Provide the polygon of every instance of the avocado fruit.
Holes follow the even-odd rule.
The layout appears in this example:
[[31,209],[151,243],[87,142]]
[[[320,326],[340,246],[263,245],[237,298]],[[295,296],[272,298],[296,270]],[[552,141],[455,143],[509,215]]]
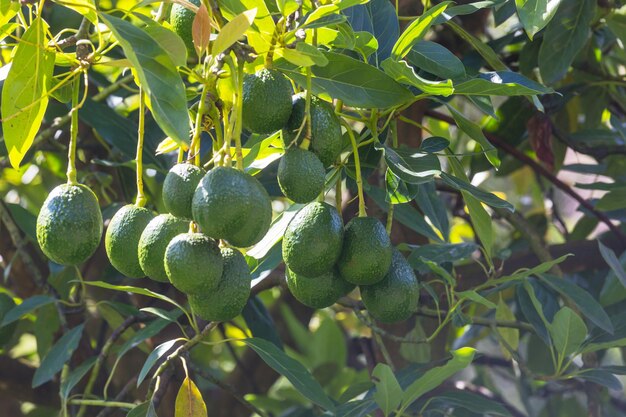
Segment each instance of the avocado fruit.
[[376,319],[382,322],[387,323],[402,321],[407,319],[416,311],[419,299],[419,285],[415,273],[405,258],[395,247],[392,254],[392,262],[388,272],[383,279],[375,284],[359,286],[363,303],[370,314]]
[[296,274],[287,268],[286,273],[286,277],[287,285],[291,293],[298,301],[307,306],[316,309],[320,309],[328,307],[332,305],[355,288],[355,285],[344,280],[335,268],[316,277],[308,277]]
[[317,156],[310,151],[297,147],[287,150],[285,154],[281,157],[278,168],[277,177],[280,188],[285,196],[297,203],[308,203],[316,199],[324,189],[325,181],[325,170],[323,165]]
[[80,184],[63,184],[54,188],[49,194],[45,200],[37,218],[36,229],[37,240],[44,254],[54,262],[63,265],[77,265],[82,263],[94,254],[100,243],[103,230],[103,220],[96,195],[87,186]]
[[212,291],[201,291],[189,295],[188,299],[191,307],[194,313],[203,319],[209,321],[227,321],[232,319],[241,314],[247,302],[250,295],[251,278],[249,268],[244,256],[238,250],[229,248],[223,248],[221,252],[224,264],[222,275],[218,283],[217,288]]
[[324,202],[313,202],[302,208],[290,221],[283,236],[282,248],[284,261],[288,268],[294,273],[308,277],[315,277],[331,271],[341,253],[343,238],[343,222],[336,209],[332,206]]
[[255,178],[245,173],[230,167],[216,167],[211,170],[203,177],[195,191],[192,202],[192,218],[201,228],[203,233],[215,239],[224,239],[231,245],[237,247],[248,247],[260,241],[269,229],[272,216],[272,209],[270,197],[261,183]]
[[187,231],[189,226],[189,222],[169,214],[160,214],[150,221],[141,234],[138,245],[138,256],[141,267],[145,275],[156,281],[163,282],[169,282],[164,265],[164,261],[165,251],[170,241],[176,236]]
[[191,205],[195,189],[205,173],[200,167],[187,163],[181,163],[173,166],[167,174],[163,183],[162,193],[164,205],[167,211],[175,216],[189,220],[192,218]]
[[131,204],[128,204],[119,209],[111,219],[108,226],[105,236],[105,246],[108,257],[112,265],[120,272],[126,276],[134,278],[141,278],[145,275],[139,262],[138,251],[139,240],[143,231],[154,216],[148,209]]
[[182,233],[172,239],[165,250],[164,265],[167,276],[172,284],[180,291],[190,294],[210,291],[216,288],[222,275],[224,264],[219,247],[215,241],[202,233]]
[[[340,120],[329,103],[316,97],[311,97],[311,139],[310,150],[317,155],[325,168],[335,163],[341,152],[343,147],[341,124]],[[304,94],[298,94],[294,96],[292,114],[283,133],[283,141],[288,144],[295,139],[295,133],[300,127],[305,116],[306,99]],[[301,142],[306,132],[306,126],[300,136],[298,142]]]
[[383,279],[390,267],[392,259],[392,245],[384,227],[378,219],[371,217],[356,217],[349,221],[345,228],[344,233],[343,249],[337,265],[342,277],[347,281],[359,285],[371,285]]
[[[194,55],[196,54],[193,41],[192,26],[196,15],[193,11],[178,3],[174,3],[171,8],[169,21],[173,31],[182,39],[186,46],[189,53]],[[189,0],[193,5],[200,6],[202,0]]]
[[243,84],[243,110],[243,126],[251,132],[261,134],[268,134],[282,129],[287,123],[290,117],[292,109],[292,99],[293,89],[289,80],[279,71],[268,69],[262,69],[253,74],[246,75]]

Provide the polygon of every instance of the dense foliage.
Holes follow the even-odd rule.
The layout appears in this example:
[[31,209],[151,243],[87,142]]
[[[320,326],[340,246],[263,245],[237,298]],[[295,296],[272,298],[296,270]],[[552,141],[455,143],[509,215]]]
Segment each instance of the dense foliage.
[[145,0],[0,0],[0,74],[2,133],[0,149],[0,356],[0,406],[5,416],[418,416],[623,416],[626,332],[626,55],[626,7],[621,0],[485,0],[470,2],[394,0]]

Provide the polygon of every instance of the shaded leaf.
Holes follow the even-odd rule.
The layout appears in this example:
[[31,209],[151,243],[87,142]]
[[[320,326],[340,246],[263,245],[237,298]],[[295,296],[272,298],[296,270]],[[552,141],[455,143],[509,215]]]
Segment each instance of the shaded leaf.
[[529,96],[537,94],[549,94],[554,92],[554,90],[544,86],[518,73],[506,71],[481,73],[475,78],[455,84],[455,94],[467,95],[515,96],[520,95]]
[[334,410],[335,406],[332,400],[326,394],[320,385],[301,363],[288,356],[271,342],[257,338],[249,338],[242,341],[258,354],[265,363],[277,372],[287,378],[300,393],[316,404],[327,410]]
[[412,47],[411,51],[406,55],[406,60],[411,64],[418,68],[444,79],[456,79],[465,77],[465,68],[460,59],[442,45],[429,41],[420,41]]
[[342,12],[348,17],[348,20],[355,32],[366,31],[374,35],[378,42],[378,49],[375,54],[371,57],[370,62],[376,66],[390,56],[393,47],[399,36],[400,30],[395,8],[389,0],[370,0],[367,4],[354,6],[346,9]]
[[41,307],[55,302],[55,299],[49,296],[45,295],[36,295],[24,300],[21,304],[14,307],[5,314],[1,323],[0,322],[0,327],[5,326],[19,319],[37,309]]
[[494,207],[507,209],[508,211],[513,212],[514,208],[512,204],[504,200],[492,193],[487,192],[475,186],[456,177],[450,175],[444,172],[441,172],[440,176],[444,183],[458,190],[467,192],[477,199],[490,206]]
[[141,385],[148,373],[160,358],[168,352],[180,339],[175,339],[168,341],[161,344],[154,349],[147,358],[145,362],[138,375],[137,382],[137,386]]
[[[519,346],[519,329],[498,327],[497,330],[501,337],[513,350],[517,350]],[[496,308],[496,320],[509,321],[516,321],[515,315],[501,297]],[[502,352],[505,358],[509,359],[511,358],[511,354],[507,348],[500,342]]]
[[261,300],[256,296],[249,299],[242,313],[244,319],[253,336],[256,338],[261,338],[270,341],[280,349],[283,350],[283,345],[273,320],[267,309]]
[[89,371],[93,366],[97,360],[96,356],[90,358],[85,361],[80,365],[69,373],[67,377],[62,383],[60,389],[60,395],[62,399],[66,399],[70,396],[71,391]]
[[373,397],[376,402],[386,416],[390,415],[401,403],[403,395],[403,391],[398,382],[391,368],[387,365],[383,363],[377,364],[372,373],[372,377],[374,380],[376,387]]
[[587,328],[584,322],[573,310],[568,307],[563,307],[556,314],[549,328],[554,346],[561,360],[566,357],[575,352],[579,349],[586,337],[587,333]]
[[606,370],[600,369],[589,369],[581,372],[576,375],[577,377],[606,387],[612,390],[620,391],[621,392],[623,388],[622,384],[618,378],[610,372]]
[[442,393],[436,396],[431,400],[431,405],[436,406],[439,404],[444,404],[449,406],[460,407],[473,413],[481,415],[498,416],[502,416],[507,417],[511,415],[507,409],[503,405],[496,401],[483,396],[466,391],[459,390]]
[[601,254],[604,259],[621,283],[626,287],[626,272],[623,267],[621,263],[617,257],[614,251],[607,247],[598,239],[599,249]]
[[434,176],[440,173],[441,168],[438,158],[430,154],[422,153],[407,149],[395,149],[382,145],[376,148],[383,150],[385,159],[390,170],[402,180],[410,184],[418,184],[431,181]]
[[33,377],[32,387],[35,388],[51,380],[63,367],[70,359],[73,353],[77,347],[82,335],[84,324],[75,327],[70,330],[60,338],[43,359],[39,367],[37,368]]

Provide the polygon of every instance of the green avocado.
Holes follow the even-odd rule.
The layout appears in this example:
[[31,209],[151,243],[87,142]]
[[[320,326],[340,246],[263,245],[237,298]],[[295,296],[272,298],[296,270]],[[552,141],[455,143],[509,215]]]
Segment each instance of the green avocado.
[[187,231],[189,226],[189,222],[169,214],[160,214],[150,221],[141,234],[138,245],[138,255],[140,264],[144,274],[155,281],[164,282],[169,282],[164,265],[164,261],[165,251],[170,241],[176,236]]
[[137,206],[133,204],[128,204],[119,209],[110,221],[105,236],[105,246],[107,254],[112,265],[123,274],[129,277],[138,278],[145,276],[139,262],[138,253],[138,245],[141,234],[154,216],[148,209]]
[[279,162],[277,177],[280,188],[285,196],[297,203],[307,203],[312,201],[317,198],[324,189],[325,181],[325,170],[323,165],[317,156],[309,151],[296,147],[288,150]]
[[358,217],[353,219],[345,226],[343,247],[342,252],[337,264],[339,270],[343,278],[349,282],[359,285],[370,285],[382,280],[390,268],[392,257],[392,245],[384,227],[379,220],[371,217]]
[[92,256],[98,247],[101,240],[103,229],[103,220],[96,195],[87,186],[80,184],[63,184],[54,188],[45,200],[38,216],[36,229],[37,239],[44,254],[54,262],[63,265],[77,265],[82,263]]
[[219,247],[215,241],[202,233],[182,233],[172,239],[165,250],[164,265],[167,276],[172,284],[179,290],[188,294],[211,291],[216,288],[222,275],[224,264]]
[[286,279],[288,288],[294,297],[303,304],[309,307],[317,309],[325,308],[332,305],[355,288],[355,285],[348,282],[343,279],[335,267],[332,270],[316,277],[311,278],[296,274],[288,269],[286,271]]
[[203,319],[209,321],[227,321],[233,319],[241,313],[245,306],[250,295],[251,278],[249,268],[244,256],[236,249],[226,248],[221,250],[223,260],[224,260],[223,272],[216,289],[211,291],[200,291],[189,295],[188,299],[193,312]]
[[330,271],[340,256],[343,238],[343,222],[336,209],[328,204],[321,202],[314,202],[305,206],[292,218],[287,227],[282,241],[283,258],[287,267],[296,274],[308,277],[315,277]]
[[[172,6],[170,14],[170,24],[173,30],[184,42],[190,54],[195,55],[195,51],[192,32],[192,27],[196,14],[189,9],[175,2]],[[193,5],[200,6],[202,0],[189,0]]]
[[165,178],[162,191],[164,204],[167,211],[177,217],[188,219],[192,219],[191,205],[195,189],[205,173],[200,167],[187,163],[181,163],[173,166],[169,171]]
[[281,73],[275,70],[263,69],[254,74],[246,75],[243,85],[243,126],[254,133],[267,134],[280,130],[286,125],[290,117],[292,109],[292,98],[293,90],[290,81]]
[[366,285],[360,286],[362,300],[369,313],[376,319],[382,322],[388,323],[402,321],[407,319],[416,311],[419,299],[419,287],[417,279],[413,270],[405,258],[397,249],[393,249],[391,268],[382,280],[372,285]]
[[271,222],[272,214],[271,200],[266,190],[258,180],[250,175],[229,167],[216,167],[211,170],[203,177],[195,191],[192,202],[192,215],[195,222],[202,228],[202,232],[215,239],[224,239],[231,245],[237,247],[248,247],[260,241],[268,230]]
[[[334,111],[331,105],[327,102],[316,97],[312,97],[311,102],[311,144],[309,149],[317,155],[325,167],[334,164],[342,151],[342,136],[341,123]],[[295,133],[300,127],[305,116],[306,99],[304,94],[298,94],[294,96],[292,115],[283,133],[283,139],[286,145],[290,143],[295,137]],[[305,134],[301,133],[299,143]]]

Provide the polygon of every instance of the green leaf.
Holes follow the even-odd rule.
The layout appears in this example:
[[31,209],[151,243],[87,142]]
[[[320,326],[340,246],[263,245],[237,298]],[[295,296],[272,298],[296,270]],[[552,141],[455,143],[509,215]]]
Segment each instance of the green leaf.
[[428,153],[435,153],[441,151],[445,149],[450,145],[450,141],[446,138],[435,136],[424,138],[419,148],[420,151]]
[[158,417],[155,410],[154,405],[151,401],[146,401],[146,402],[139,404],[129,411],[126,417]]
[[0,26],[4,26],[8,22],[15,16],[20,8],[20,3],[12,0],[0,0]]
[[328,65],[328,60],[320,50],[313,46],[303,42],[298,42],[296,45],[296,49],[282,48],[279,52],[286,60],[295,65],[303,67],[307,67],[315,65],[322,67]]
[[[409,204],[399,204],[394,207],[394,220],[396,220],[407,227],[430,239],[438,242],[442,242],[442,240],[432,228],[424,219],[422,214]],[[385,211],[388,210],[389,205],[385,200],[386,193],[381,189],[371,186],[366,192],[379,207]]]
[[301,363],[290,357],[272,343],[263,339],[253,338],[249,338],[242,341],[257,353],[266,364],[289,380],[294,387],[303,395],[314,403],[329,411],[335,410],[335,405],[332,400],[328,397],[320,385]]
[[139,15],[144,23],[146,23],[145,32],[153,38],[170,57],[175,66],[184,66],[187,62],[187,49],[182,39],[171,30],[157,23],[148,17],[147,16]]
[[573,310],[568,307],[563,307],[558,311],[549,327],[550,332],[554,346],[561,360],[578,351],[585,339],[587,334],[587,328],[584,322]]
[[[517,350],[519,346],[519,329],[498,327],[497,330],[502,339],[514,350]],[[496,320],[509,321],[516,321],[515,315],[501,297],[500,298],[496,308],[496,315],[495,313]],[[500,342],[502,352],[505,358],[509,359],[511,358],[511,354],[507,348]]]
[[466,243],[452,244],[430,244],[424,245],[414,248],[408,258],[409,262],[413,268],[418,270],[423,273],[428,272],[420,266],[422,266],[420,259],[422,257],[441,265],[447,263],[454,263],[454,262],[471,258],[472,254],[478,249],[477,245],[471,242],[464,242]]
[[385,199],[391,204],[403,204],[411,201],[416,197],[418,190],[416,189],[417,185],[413,184],[408,184],[396,175],[388,168],[385,173],[386,189],[387,194]]
[[504,200],[492,193],[484,191],[468,182],[462,180],[449,174],[441,172],[440,177],[444,183],[460,191],[464,191],[470,194],[477,199],[492,207],[503,208],[511,212],[514,212],[514,206],[510,203]]
[[618,391],[622,391],[623,387],[619,379],[609,371],[602,369],[587,369],[589,370],[584,370],[577,374],[576,373],[576,377],[604,386],[612,390]]
[[456,293],[460,300],[467,299],[473,301],[486,307],[490,309],[497,309],[496,304],[495,304],[475,291],[471,290],[466,291],[461,291]]
[[253,8],[238,15],[225,25],[220,31],[212,46],[211,53],[214,57],[223,52],[241,38],[252,24],[257,14],[257,8]]
[[[347,56],[331,52],[322,52],[328,61],[328,65],[322,67],[318,66],[312,66],[312,92],[317,95],[325,93],[334,98],[343,100],[346,105],[363,108],[387,108],[396,106],[410,101],[413,97],[412,93],[383,72],[372,66]],[[299,69],[283,61],[279,60],[274,63],[289,76],[302,86],[306,86],[306,78]]]
[[415,87],[426,93],[434,95],[448,96],[454,93],[455,89],[451,80],[439,81],[431,81],[423,78],[417,75],[412,67],[410,66],[403,60],[398,61],[391,58],[389,58],[384,61],[380,65],[383,70],[395,80],[400,83],[410,85]]
[[445,9],[453,2],[449,1],[445,1],[429,9],[409,25],[396,42],[392,49],[391,57],[396,60],[404,58],[409,52],[414,45],[422,39],[430,28],[436,18],[445,11]]
[[[117,361],[119,361],[122,357],[124,355],[133,348],[140,345],[143,342],[149,338],[153,337],[158,334],[171,323],[169,320],[161,319],[154,321],[135,333],[122,344],[117,352]],[[141,346],[146,348],[142,349],[147,353],[150,351],[146,344]],[[180,310],[178,310],[181,314]]]
[[27,314],[41,307],[55,302],[55,299],[49,296],[45,295],[36,295],[24,300],[21,304],[14,307],[5,314],[0,326],[3,327],[21,318]]
[[53,0],[55,3],[60,4],[70,9],[71,9],[84,16],[93,24],[96,25],[98,21],[97,16],[97,9],[94,0]]
[[436,388],[453,375],[469,366],[473,359],[475,353],[475,349],[466,347],[457,350],[451,351],[452,357],[445,365],[433,368],[427,371],[415,381],[407,387],[404,393],[401,410],[398,414],[400,415],[415,401],[428,392]]
[[487,63],[490,66],[497,71],[504,71],[509,69],[500,59],[497,53],[487,44],[466,31],[460,26],[451,20],[445,22],[456,34],[470,44],[483,58]]
[[317,20],[345,9],[357,5],[366,3],[370,0],[344,0],[333,4],[328,4],[318,7],[312,12],[308,15],[303,25],[304,26],[309,25]]
[[579,286],[565,279],[546,274],[538,274],[542,281],[546,283],[552,288],[558,292],[564,297],[569,298],[590,321],[607,332],[612,334],[614,329],[610,319],[600,304],[586,291]]
[[451,391],[440,394],[436,396],[431,400],[431,404],[435,406],[442,403],[448,406],[460,407],[473,413],[478,415],[499,416],[508,417],[512,415],[510,413],[505,407],[495,400],[490,399],[481,395],[466,391],[459,390],[457,391]]
[[391,171],[402,180],[410,184],[418,184],[431,181],[434,176],[441,173],[441,169],[439,161],[437,157],[430,154],[418,152],[414,150],[404,149],[394,149],[384,145],[376,148],[383,150],[386,163]]
[[601,254],[605,261],[609,266],[624,287],[626,287],[626,272],[622,266],[614,251],[607,247],[598,239],[599,249]]
[[48,103],[48,91],[53,73],[54,63],[54,53],[47,50],[46,30],[48,26],[41,18],[37,16],[23,35],[14,51],[14,56],[2,90],[1,104],[2,124],[4,139],[11,165],[17,169],[30,148],[42,122]]
[[433,225],[435,227],[440,231],[445,241],[447,241],[449,236],[449,226],[448,213],[445,206],[436,189],[434,181],[433,181],[418,185],[417,186],[417,191],[416,202],[421,211],[425,214]]
[[143,295],[161,300],[169,303],[175,306],[182,311],[186,311],[183,307],[171,298],[144,288],[142,288],[131,286],[115,285],[100,281],[86,281],[85,284],[102,288],[109,289],[122,292],[128,292]]
[[84,324],[82,324],[73,328],[62,336],[43,359],[39,367],[37,368],[33,377],[32,387],[35,388],[51,380],[63,367],[70,359],[74,351],[77,347],[82,335]]
[[500,165],[500,161],[497,150],[485,136],[480,126],[466,117],[450,104],[446,103],[446,107],[447,107],[460,130],[467,134],[471,138],[477,142],[485,153],[485,155],[491,164],[497,169]]
[[[516,293],[518,304],[522,313],[534,328],[537,334],[544,342],[547,346],[551,345],[550,335],[548,330],[549,322],[544,313],[544,306],[549,307],[546,298],[552,295],[546,290],[544,286],[534,279],[528,279],[519,283],[516,289]],[[558,307],[558,302],[551,296],[552,305]],[[542,297],[541,301],[538,297]],[[552,315],[549,319],[553,319]]]
[[254,337],[264,339],[270,341],[280,349],[284,350],[283,344],[277,331],[276,326],[268,310],[258,296],[254,296],[249,299],[242,312],[242,316],[245,321],[247,326]]
[[175,400],[175,417],[207,417],[207,409],[201,393],[193,381],[188,377],[186,377],[181,385]]
[[409,63],[418,68],[444,79],[452,79],[465,78],[466,74],[464,66],[460,59],[442,45],[429,41],[422,40],[413,46],[410,52],[406,55],[406,59]]
[[279,10],[283,16],[284,17],[286,17],[298,10],[300,6],[296,0],[276,0],[276,3]]
[[403,391],[398,382],[391,368],[387,365],[383,363],[377,364],[372,373],[372,377],[374,380],[376,386],[376,390],[373,395],[374,399],[383,412],[385,417],[391,414],[401,403],[403,396]]
[[445,269],[436,263],[425,258],[419,258],[420,262],[425,265],[433,272],[437,275],[445,280],[448,285],[455,286],[456,284],[456,279]]
[[626,39],[626,14],[612,13],[606,20],[607,25],[613,33],[618,39]]
[[66,378],[61,385],[60,390],[60,395],[63,400],[68,398],[72,390],[89,371],[93,366],[97,359],[97,355],[88,359],[79,366],[70,372]]
[[132,63],[141,84],[147,94],[151,111],[156,121],[166,134],[179,143],[189,143],[189,120],[185,87],[173,61],[168,53],[145,31],[126,21],[110,15],[101,14],[101,19],[105,22],[121,45],[127,58]]
[[534,35],[546,26],[554,16],[562,0],[515,0],[518,16],[530,40],[533,40]]
[[154,349],[147,358],[142,368],[139,373],[136,385],[138,388],[146,377],[148,373],[160,358],[168,352],[174,345],[176,343],[182,339],[174,339],[169,341],[168,341],[161,344]]
[[543,41],[540,48],[538,58],[539,69],[543,79],[547,84],[551,84],[561,79],[567,72],[574,59],[582,49],[587,41],[591,31],[590,24],[595,17],[596,0],[569,0],[562,3],[554,17],[548,25],[543,36]]
[[520,95],[525,96],[531,96],[537,94],[549,94],[554,92],[554,90],[546,87],[520,74],[508,71],[481,73],[475,78],[455,84],[455,94],[464,95],[516,96]]

